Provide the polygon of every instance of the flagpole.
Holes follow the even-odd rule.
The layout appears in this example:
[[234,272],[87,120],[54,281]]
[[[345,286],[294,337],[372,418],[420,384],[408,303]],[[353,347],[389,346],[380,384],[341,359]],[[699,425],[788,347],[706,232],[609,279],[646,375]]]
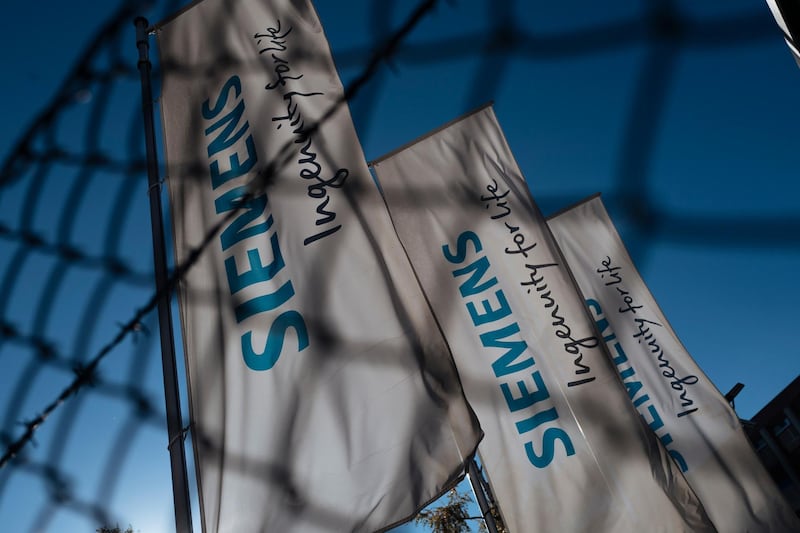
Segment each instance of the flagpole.
[[134,22],[136,29],[136,43],[139,53],[138,68],[140,73],[146,149],[148,182],[156,287],[159,295],[158,306],[158,313],[168,433],[168,447],[170,458],[176,527],[176,533],[192,533],[191,512],[183,435],[173,330],[170,308],[166,253],[160,195],[161,190],[156,149],[152,92],[150,79],[151,65],[149,58],[149,46],[147,30],[149,23],[145,17],[137,17]]
[[475,458],[473,456],[468,463],[468,475],[486,526],[489,533],[498,533],[497,526],[493,516],[484,491],[483,490],[483,485],[480,478],[481,474],[477,466]]

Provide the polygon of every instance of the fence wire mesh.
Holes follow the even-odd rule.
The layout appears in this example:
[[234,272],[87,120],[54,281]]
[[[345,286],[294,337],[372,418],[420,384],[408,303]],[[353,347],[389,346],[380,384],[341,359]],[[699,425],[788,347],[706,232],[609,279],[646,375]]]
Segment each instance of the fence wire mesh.
[[[615,2],[602,9],[582,1],[566,8],[511,0],[456,0],[445,2],[316,1],[345,85],[361,89],[349,103],[367,155],[375,157],[492,98],[537,201],[547,213],[599,190],[623,229],[634,257],[645,267],[671,253],[694,262],[693,250],[716,250],[734,257],[774,257],[779,278],[799,266],[800,218],[791,183],[797,169],[787,136],[799,124],[797,72],[766,7],[757,2]],[[129,2],[116,6],[96,5],[108,13],[53,96],[19,132],[0,169],[0,438],[5,456],[0,475],[0,525],[10,531],[91,531],[103,524],[131,522],[140,531],[157,531],[171,524],[169,469],[155,315],[142,124],[132,20],[138,14],[157,20],[183,6],[183,1]],[[415,21],[396,48],[382,54],[379,68],[369,68],[369,59],[400,31],[413,11],[429,4],[436,8]],[[796,287],[783,287],[785,298],[799,297]],[[710,130],[716,137],[697,147]],[[787,341],[775,349],[797,350]],[[751,262],[746,268],[758,269],[767,263]],[[741,173],[730,172],[735,165],[747,166]],[[722,123],[709,130],[704,120]],[[735,84],[750,77],[745,90]],[[771,72],[758,84],[751,79]],[[669,159],[684,158],[676,167]]]

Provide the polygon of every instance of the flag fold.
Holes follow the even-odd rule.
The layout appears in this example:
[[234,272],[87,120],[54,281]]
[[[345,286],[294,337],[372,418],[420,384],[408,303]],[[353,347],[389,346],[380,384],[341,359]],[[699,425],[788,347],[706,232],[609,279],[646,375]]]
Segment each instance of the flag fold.
[[737,415],[681,343],[633,263],[599,196],[595,196],[549,219],[548,223],[561,248],[626,387],[630,399],[677,463],[719,532],[777,532],[800,531],[800,524],[755,454],[742,429]]

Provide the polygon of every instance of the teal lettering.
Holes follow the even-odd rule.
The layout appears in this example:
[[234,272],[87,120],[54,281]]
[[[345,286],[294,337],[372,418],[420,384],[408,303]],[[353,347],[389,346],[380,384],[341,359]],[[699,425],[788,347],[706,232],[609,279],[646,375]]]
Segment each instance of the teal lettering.
[[256,353],[252,346],[252,332],[248,331],[241,338],[242,354],[246,365],[251,369],[257,371],[263,371],[271,369],[279,359],[288,329],[293,328],[297,334],[298,352],[303,351],[309,344],[309,338],[305,322],[299,312],[292,310],[281,313],[274,321],[270,327],[265,345],[264,352]]
[[247,227],[251,223],[263,215],[267,204],[267,198],[265,194],[242,201],[247,193],[247,186],[239,186],[223,194],[215,200],[215,209],[217,214],[239,208],[243,208],[240,213],[220,235],[221,244],[224,251],[244,239],[266,232],[272,225],[272,214],[268,217],[266,221]]
[[641,396],[635,401],[634,402],[634,406],[638,408],[641,404],[645,402],[650,400],[649,395],[645,394]]
[[[649,395],[645,393],[636,398],[644,388],[642,382],[633,380],[625,381],[636,374],[632,366],[619,372],[628,394],[634,405],[640,413],[643,419],[654,433],[665,426],[664,422],[654,405],[644,405],[651,400]],[[616,356],[612,354],[614,363],[617,367],[629,361],[619,341],[610,344],[616,337],[612,330],[603,338],[609,346],[612,352],[616,352]],[[591,310],[596,323],[602,335],[609,329],[609,323],[603,315],[602,310],[598,302],[592,299],[587,299],[586,304]],[[689,467],[679,451],[668,449],[669,454],[678,465],[682,472],[686,472]],[[658,437],[665,448],[673,442],[673,438],[668,432]],[[643,322],[650,322],[643,319],[635,319],[639,325],[639,333],[633,337],[643,335],[642,326]],[[646,415],[652,418],[649,422]],[[603,265],[608,266],[604,260]]]
[[254,284],[272,279],[285,265],[279,246],[277,233],[273,233],[270,239],[270,243],[274,259],[266,265],[262,263],[259,251],[258,249],[251,249],[247,251],[248,262],[250,269],[241,273],[238,272],[234,255],[225,259],[225,265],[226,273],[231,294],[233,294],[246,287]]
[[[232,76],[226,81],[212,105],[210,99],[203,102],[201,111],[203,118],[213,122],[204,129],[206,137],[212,136],[207,145],[211,183],[213,190],[228,182],[246,175],[253,169],[258,159],[253,135],[245,135],[250,126],[245,117],[245,103],[243,99],[233,105],[234,100],[242,97],[241,81],[238,76]],[[255,315],[274,310],[288,302],[295,294],[291,281],[287,281],[273,292],[257,295],[249,294],[241,295],[240,291],[255,284],[272,280],[286,264],[280,249],[277,232],[268,238],[273,260],[265,264],[261,256],[264,240],[246,250],[246,264],[241,272],[235,258],[241,253],[229,252],[224,263],[230,295],[239,294],[235,301],[247,300],[235,306],[234,311],[237,322],[242,322]],[[273,216],[266,212],[268,202],[266,194],[251,197],[246,185],[239,185],[217,197],[214,204],[217,215],[234,211],[235,216],[220,233],[221,251],[225,251],[244,240],[266,233],[273,225]],[[285,344],[288,330],[293,329],[297,336],[298,351],[304,350],[309,344],[308,330],[301,314],[293,309],[281,313],[270,323],[263,350],[259,352],[253,347],[252,330],[241,335],[242,358],[249,369],[258,371],[269,370],[277,363]],[[212,156],[225,150],[226,155],[212,160]],[[227,170],[220,170],[220,163],[228,166]]]
[[449,245],[444,245],[442,248],[443,254],[448,261],[454,264],[459,264],[464,262],[466,258],[468,241],[472,243],[476,254],[482,250],[482,245],[477,235],[473,232],[469,231],[465,231],[459,235],[456,245],[456,253],[451,252]]
[[[664,423],[656,409],[652,404],[647,407],[647,411],[648,411],[652,417],[652,421],[647,423],[654,432],[664,426]],[[646,417],[645,420],[647,422]]]
[[684,458],[678,451],[674,450],[668,450],[669,455],[673,458],[678,465],[682,472],[686,472],[688,469],[688,465]]
[[467,274],[472,271],[472,275],[459,286],[459,291],[463,297],[471,296],[479,293],[497,284],[497,279],[493,277],[480,284],[478,282],[488,270],[490,266],[489,260],[486,256],[482,256],[477,260],[467,266],[453,271],[453,277],[458,277]]
[[532,430],[544,423],[554,421],[558,419],[558,415],[555,407],[540,412],[524,420],[520,421],[515,424],[519,433],[523,434]]
[[548,428],[543,434],[543,439],[542,443],[543,447],[541,455],[537,455],[531,442],[526,442],[525,447],[526,453],[529,460],[532,465],[538,468],[545,468],[551,463],[555,455],[555,443],[557,440],[561,441],[567,456],[571,456],[575,454],[575,449],[567,433],[562,428]]
[[626,355],[620,343],[619,342],[615,342],[612,347],[617,352],[617,356],[613,358],[614,364],[618,366],[628,360]]
[[476,326],[499,320],[511,314],[511,310],[507,300],[502,290],[499,290],[494,293],[500,305],[496,308],[492,308],[490,300],[486,299],[481,301],[484,313],[480,313],[472,302],[467,302],[466,306],[474,325]]
[[523,340],[506,341],[502,340],[509,336],[520,332],[519,325],[515,322],[500,329],[487,332],[480,335],[480,339],[483,346],[489,348],[504,348],[508,350],[491,364],[494,372],[497,377],[501,377],[530,367],[535,364],[534,360],[530,357],[517,363],[513,363],[527,348],[527,343]]
[[512,412],[527,408],[540,401],[548,399],[550,395],[544,383],[539,371],[535,371],[531,375],[536,386],[536,389],[532,394],[528,389],[524,381],[517,381],[516,385],[521,394],[517,397],[513,396],[509,386],[505,382],[500,385],[503,395],[509,408]]
[[210,173],[212,184],[212,188],[215,189],[227,182],[235,178],[245,175],[253,169],[258,159],[252,135],[248,135],[245,141],[245,145],[248,156],[244,163],[240,163],[239,152],[234,152],[227,157],[230,165],[230,169],[220,173],[219,161],[215,160],[210,163]]
[[212,139],[207,148],[207,152],[209,157],[223,150],[231,147],[244,133],[249,127],[247,120],[238,131],[231,136],[243,115],[245,107],[244,100],[241,100],[236,107],[223,117],[205,129],[205,135],[207,136],[224,125],[222,131],[216,137]]
[[[574,448],[566,431],[559,428],[545,428],[545,424],[557,423],[559,417],[555,407],[540,407],[539,413],[531,414],[532,406],[551,398],[541,373],[537,370],[524,373],[533,381],[509,378],[508,382],[498,383],[509,411],[521,419],[515,422],[516,431],[521,434],[530,432],[538,428],[543,438],[541,454],[536,453],[532,440],[524,444],[527,458],[536,468],[544,468],[552,462],[556,452],[556,441],[561,441],[567,456],[574,455]],[[482,245],[477,235],[469,230],[460,234],[454,247],[446,244],[441,248],[446,261],[460,266],[452,271],[453,278],[460,279],[459,291],[463,299],[484,293],[498,284],[498,279],[490,274],[491,263],[485,255],[477,257],[465,265],[471,246],[476,254],[482,251]],[[535,366],[534,357],[525,354],[528,348],[526,341],[521,337],[518,322],[512,322],[502,327],[497,325],[482,333],[476,329],[482,345],[485,349],[499,349],[499,355],[492,363],[493,373],[499,378],[530,369]],[[502,289],[495,289],[492,295],[480,296],[471,301],[465,301],[465,306],[473,324],[476,328],[508,318],[512,315],[511,307]],[[575,340],[570,337],[570,342],[575,345],[584,346],[585,339]]]
[[627,390],[630,399],[633,400],[638,392],[642,389],[643,385],[640,381],[625,381],[624,384]]
[[213,109],[209,107],[209,100],[206,100],[202,105],[202,115],[206,120],[210,120],[216,117],[224,108],[227,102],[230,89],[234,89],[237,99],[241,94],[241,83],[238,76],[234,75],[227,80],[221,89]]
[[235,311],[236,320],[240,323],[253,315],[268,311],[275,309],[289,300],[295,294],[291,281],[286,281],[276,292],[255,297],[236,306]]
[[[603,313],[600,304],[596,300],[592,299],[586,299],[586,303],[589,308],[593,311],[596,317],[600,317]],[[601,328],[600,331],[604,331],[604,328]]]

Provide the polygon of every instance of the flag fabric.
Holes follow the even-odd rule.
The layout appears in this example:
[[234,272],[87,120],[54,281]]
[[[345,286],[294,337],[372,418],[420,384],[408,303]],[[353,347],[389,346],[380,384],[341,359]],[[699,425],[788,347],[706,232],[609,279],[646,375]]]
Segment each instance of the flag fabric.
[[756,456],[742,429],[737,415],[682,345],[636,269],[599,196],[595,196],[549,219],[548,223],[586,300],[587,305],[610,352],[627,390],[630,399],[677,463],[719,532],[757,531],[762,532],[800,531],[800,524]]
[[588,532],[611,531],[713,531],[707,517],[675,465],[647,429],[632,406],[593,329],[593,325],[553,243],[544,220],[532,200],[490,106],[483,108],[372,164],[397,231],[451,347],[466,394],[486,434],[478,449],[504,521],[511,532],[550,531]]
[[368,170],[346,105],[339,105],[327,119],[324,114],[342,101],[343,92],[319,18],[308,0],[204,0],[156,27],[163,75],[161,106],[177,264],[191,258],[211,230],[217,230],[197,261],[182,279],[179,294],[203,529],[207,532],[373,531],[407,519],[459,480],[482,432],[461,390],[451,354],[393,230],[386,208]]
[[784,39],[799,67],[800,65],[800,2],[797,0],[767,0],[767,3],[776,22],[784,34]]

